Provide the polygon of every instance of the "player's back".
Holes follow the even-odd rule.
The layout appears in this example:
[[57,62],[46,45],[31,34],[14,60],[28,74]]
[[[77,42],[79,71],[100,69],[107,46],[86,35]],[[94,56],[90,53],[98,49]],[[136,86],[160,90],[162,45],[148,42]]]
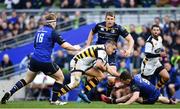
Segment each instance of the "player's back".
[[156,93],[158,90],[159,89],[155,89],[157,88],[147,80],[143,78],[142,78],[140,74],[136,75],[135,75],[133,80],[134,84],[136,84],[138,88],[139,86],[140,92],[140,96],[144,97],[142,98],[147,98],[152,96],[152,95],[156,94]]
[[86,60],[86,58],[90,58],[94,60],[95,59],[98,57],[97,50],[101,49],[104,50],[105,50],[105,46],[103,45],[92,45],[84,49],[74,56],[73,59],[82,60]]
[[51,26],[47,25],[44,26],[39,28],[35,34],[34,45],[34,54],[31,56],[35,59],[39,61],[46,62],[50,62],[51,60],[51,58],[52,50],[54,46],[54,42],[52,34],[53,28]]

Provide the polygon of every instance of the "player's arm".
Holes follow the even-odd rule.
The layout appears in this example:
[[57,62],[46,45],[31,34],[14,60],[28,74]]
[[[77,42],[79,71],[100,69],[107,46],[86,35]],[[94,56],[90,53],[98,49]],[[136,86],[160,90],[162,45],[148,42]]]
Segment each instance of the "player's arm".
[[104,61],[100,58],[99,57],[96,61],[95,65],[93,66],[103,71],[106,71],[106,65],[105,67],[106,62],[105,64]]
[[125,104],[131,104],[137,101],[140,95],[140,88],[137,86],[139,85],[133,84],[131,85],[130,86],[132,93],[132,95],[129,100],[124,103]]
[[97,25],[93,28],[92,28],[89,34],[88,39],[86,43],[86,47],[90,46],[92,41],[94,37],[94,34],[97,33],[98,29],[98,25]]
[[106,68],[107,70],[106,71],[112,75],[118,77],[120,76],[120,73],[119,73],[114,69],[107,63]]
[[64,40],[61,36],[61,35],[54,31],[52,31],[52,33],[53,41],[57,42],[60,46],[61,44],[61,47],[67,50],[76,51],[80,50],[81,49],[80,46],[75,45],[75,46],[72,45]]
[[129,49],[125,50],[124,54],[121,54],[127,56],[128,56],[132,53],[134,45],[134,40],[131,35],[132,34],[129,34],[125,28],[120,26],[119,24],[119,34],[123,37],[124,37],[126,41],[127,39],[128,44],[128,48]]
[[125,52],[125,56],[128,56],[132,53],[134,45],[134,40],[131,35],[132,34],[128,34],[125,38],[127,40],[128,44],[128,48]]
[[77,51],[81,49],[81,47],[77,45],[74,45],[74,46],[67,42],[65,42],[60,46],[63,48],[67,50],[73,51]]
[[92,41],[94,37],[94,34],[92,30],[91,30],[89,34],[88,39],[86,45],[86,47],[90,46]]
[[131,104],[135,102],[136,102],[139,97],[140,93],[139,91],[135,91],[134,93],[133,91],[133,94],[131,98],[126,102],[123,104]]
[[97,51],[97,58],[96,62],[94,66],[101,70],[102,71],[106,71],[107,69],[106,64],[107,66],[107,56],[108,58],[106,51],[103,49],[97,49],[96,53]]

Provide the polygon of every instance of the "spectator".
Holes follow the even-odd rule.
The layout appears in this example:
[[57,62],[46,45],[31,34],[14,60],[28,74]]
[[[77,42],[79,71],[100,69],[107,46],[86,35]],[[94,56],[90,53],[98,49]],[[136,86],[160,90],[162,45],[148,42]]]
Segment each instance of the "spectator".
[[75,8],[83,8],[84,7],[84,3],[83,0],[75,0],[73,6]]
[[[5,71],[6,74],[9,74],[14,72],[14,68],[12,67],[13,65],[12,61],[10,59],[8,54],[4,54],[3,56],[3,60],[1,62],[2,67]],[[9,67],[9,68],[8,69],[8,67]],[[6,68],[7,68],[7,69],[6,70]]]
[[96,6],[100,6],[102,2],[102,0],[88,0],[88,7],[90,8],[94,8]]
[[137,48],[137,50],[134,50],[133,55],[131,58],[132,70],[133,75],[135,75],[141,72],[140,71],[140,70],[142,59],[140,56],[140,52]]
[[167,34],[169,29],[169,27],[170,19],[168,15],[166,15],[165,17],[164,15],[163,21],[164,19],[163,29],[163,33]]
[[4,3],[4,4],[8,5],[5,7],[8,9],[12,9],[12,4],[13,0],[5,0]]
[[164,6],[169,3],[170,0],[156,0],[156,4],[159,8],[159,6]]
[[108,8],[113,5],[113,2],[110,0],[102,0],[101,5],[102,8]]
[[52,6],[54,2],[54,0],[43,0],[43,6],[48,7]]
[[177,32],[176,22],[174,21],[170,21],[169,24],[169,33],[172,38],[173,38],[173,41],[174,43],[177,36],[176,30]]
[[15,10],[13,10],[12,15],[12,17],[8,19],[8,23],[12,23],[13,24],[17,23],[18,19],[18,18],[17,14]]
[[147,38],[150,36],[150,31],[148,27],[144,25],[142,25],[141,29],[142,27],[142,31],[139,36],[142,37],[146,42]]
[[136,46],[137,44],[137,39],[139,36],[136,32],[135,28],[136,30],[136,28],[134,24],[131,24],[130,27],[130,33],[134,40]]
[[55,63],[62,69],[63,69],[66,61],[66,59],[64,55],[63,51],[59,50],[57,52],[57,56],[55,58]]
[[180,0],[170,0],[170,2],[172,6],[176,7],[180,4]]
[[27,9],[33,9],[32,2],[29,0],[27,2],[26,0],[25,7]]
[[130,8],[136,8],[137,6],[137,1],[135,0],[128,0],[127,3],[127,7]]
[[61,8],[73,8],[74,2],[74,0],[61,0],[60,5]]
[[166,62],[165,64],[164,62],[164,65],[166,69],[169,73],[170,77],[170,79],[166,85],[166,89],[168,97],[169,98],[176,98],[174,96],[176,91],[180,88],[180,82],[177,77],[178,75],[175,69],[170,63]]
[[[62,28],[65,28],[64,30],[67,31],[67,30],[70,30],[72,27],[71,27],[71,23],[73,23],[70,21],[69,15],[67,14],[64,15],[64,23],[62,24]],[[65,27],[66,27],[66,28]]]
[[78,11],[76,11],[75,14],[74,27],[74,28],[78,28],[79,26],[87,24],[86,23],[86,22],[85,18],[82,17],[80,12]]
[[154,4],[154,0],[139,0],[140,4],[144,7],[150,7]]
[[161,19],[159,17],[155,17],[154,20],[154,24],[160,26],[161,30],[163,28],[163,24],[161,23]]
[[122,59],[119,64],[120,64],[120,66],[118,70],[118,72],[123,73],[121,72],[128,71],[127,67],[126,69],[126,63],[124,59]]
[[23,33],[25,29],[26,26],[24,17],[23,16],[22,14],[18,19],[19,27],[19,33]]

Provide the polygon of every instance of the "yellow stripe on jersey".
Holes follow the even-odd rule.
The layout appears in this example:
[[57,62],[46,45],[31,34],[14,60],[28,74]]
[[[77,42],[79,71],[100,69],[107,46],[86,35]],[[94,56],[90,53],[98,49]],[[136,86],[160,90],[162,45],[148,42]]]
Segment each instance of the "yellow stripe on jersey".
[[90,52],[92,57],[96,57],[95,56],[93,48],[94,47],[90,48]]
[[76,56],[78,60],[79,59],[82,58],[78,55]]
[[83,58],[87,57],[87,55],[86,57],[83,51],[82,53],[81,53]]
[[89,50],[87,49],[85,52],[85,54],[88,56],[86,57],[91,57],[90,54]]

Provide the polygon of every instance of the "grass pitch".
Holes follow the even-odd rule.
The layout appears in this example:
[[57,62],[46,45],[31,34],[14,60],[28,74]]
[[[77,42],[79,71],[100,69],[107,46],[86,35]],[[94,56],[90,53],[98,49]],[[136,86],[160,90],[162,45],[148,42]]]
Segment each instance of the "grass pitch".
[[14,102],[9,102],[6,104],[0,104],[0,109],[7,108],[19,108],[17,109],[22,108],[62,108],[60,109],[67,108],[73,108],[71,109],[78,108],[76,109],[81,108],[85,108],[83,109],[87,108],[91,109],[96,108],[100,109],[104,108],[108,109],[112,108],[121,109],[129,109],[127,108],[131,109],[135,108],[140,109],[148,109],[146,108],[153,109],[173,109],[171,108],[176,109],[174,108],[179,109],[180,109],[180,103],[175,105],[162,104],[158,103],[157,103],[153,105],[144,105],[135,103],[131,105],[120,105],[112,104],[108,104],[101,102],[93,102],[89,104],[80,102],[69,102],[68,104],[61,106],[50,105],[48,101],[12,101]]

